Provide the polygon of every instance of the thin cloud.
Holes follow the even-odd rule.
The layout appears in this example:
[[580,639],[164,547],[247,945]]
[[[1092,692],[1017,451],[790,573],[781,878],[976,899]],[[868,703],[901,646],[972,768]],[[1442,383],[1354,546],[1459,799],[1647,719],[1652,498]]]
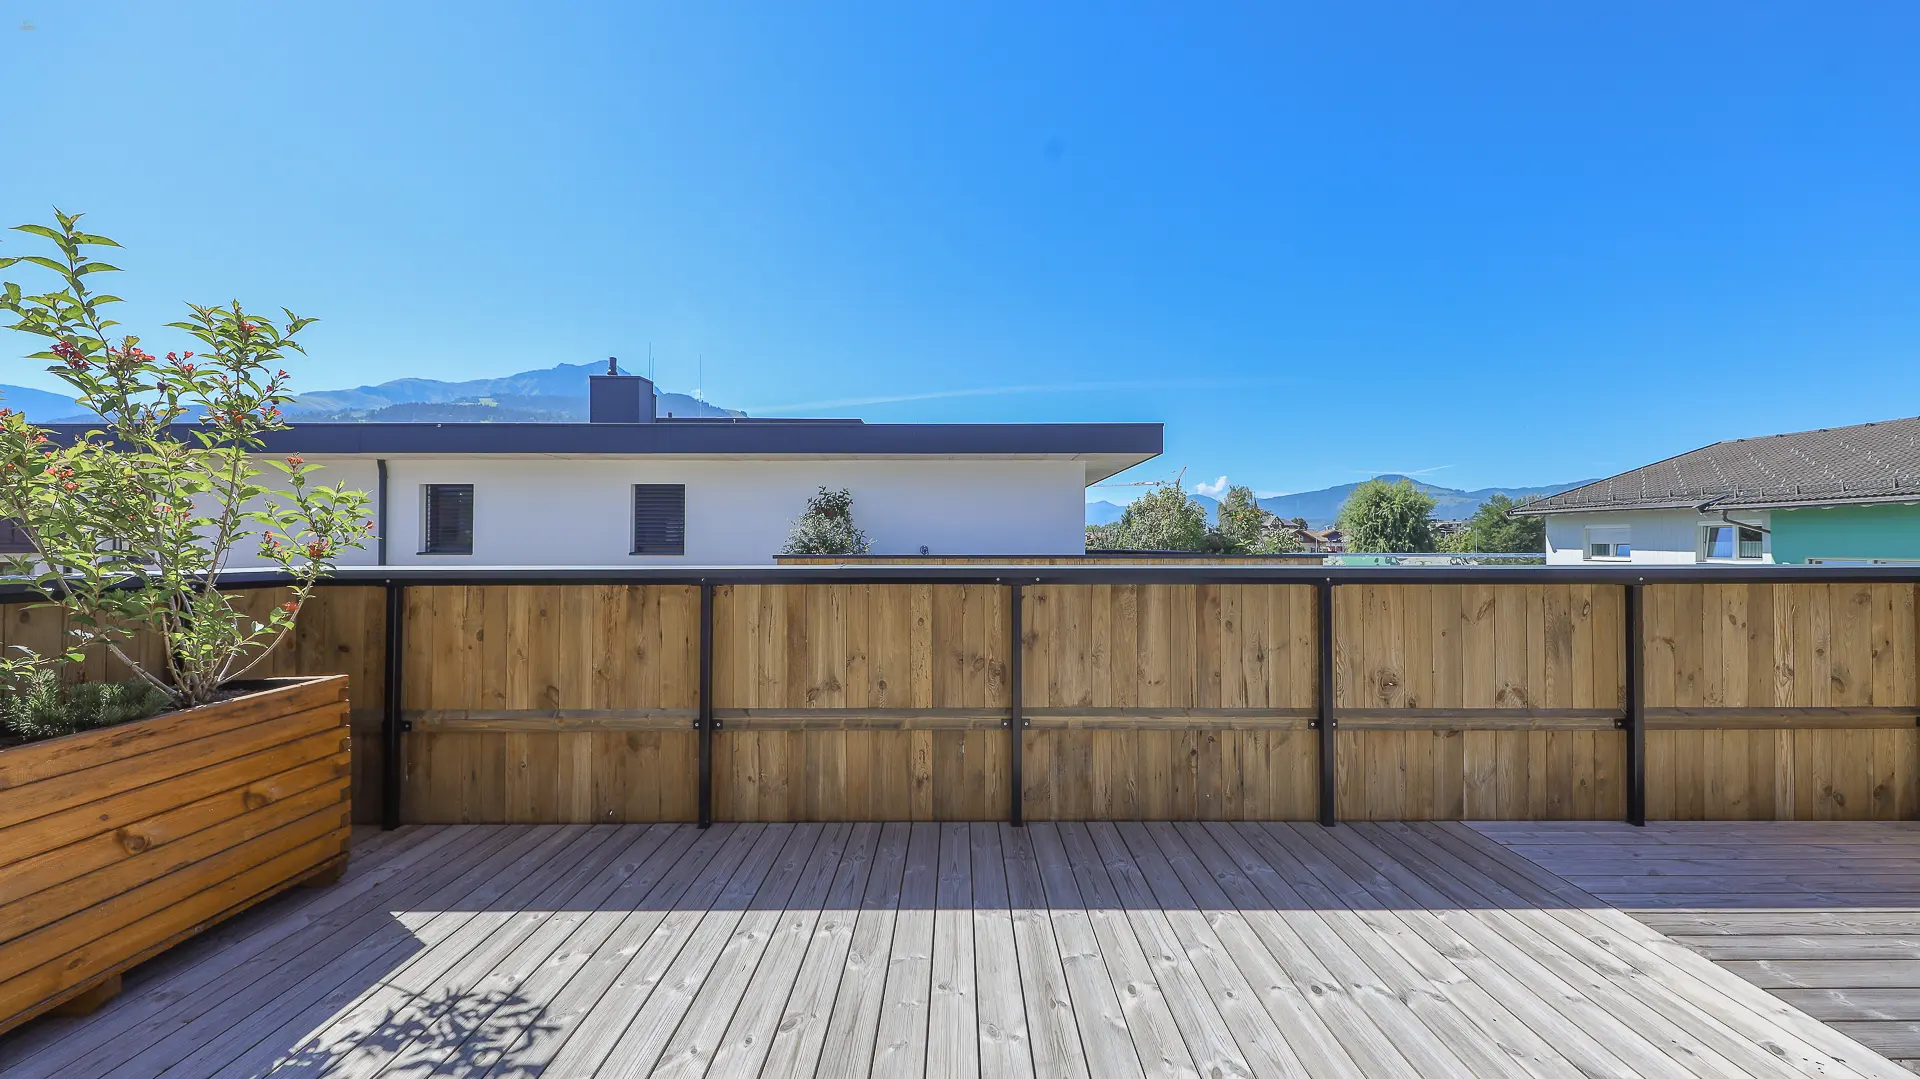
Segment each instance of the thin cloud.
[[1351,471],[1371,476],[1396,475],[1411,477],[1426,475],[1455,466],[1451,465],[1442,465],[1418,469],[1352,469]]
[[1227,389],[1280,384],[1281,379],[1189,379],[1171,380],[1102,381],[963,388],[914,393],[866,396],[746,407],[745,412],[762,414],[973,397],[1128,390]]
[[1218,498],[1228,487],[1228,478],[1225,474],[1212,483],[1196,483],[1193,490],[1197,493],[1212,498]]

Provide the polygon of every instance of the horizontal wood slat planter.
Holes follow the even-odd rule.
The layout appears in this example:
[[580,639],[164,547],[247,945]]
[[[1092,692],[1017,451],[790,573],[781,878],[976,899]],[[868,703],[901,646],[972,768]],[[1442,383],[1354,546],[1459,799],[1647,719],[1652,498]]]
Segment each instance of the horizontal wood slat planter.
[[0,1033],[64,1003],[103,1003],[124,970],[290,886],[339,872],[347,860],[351,823],[352,744],[346,675],[268,679],[240,697],[184,711],[0,751]]

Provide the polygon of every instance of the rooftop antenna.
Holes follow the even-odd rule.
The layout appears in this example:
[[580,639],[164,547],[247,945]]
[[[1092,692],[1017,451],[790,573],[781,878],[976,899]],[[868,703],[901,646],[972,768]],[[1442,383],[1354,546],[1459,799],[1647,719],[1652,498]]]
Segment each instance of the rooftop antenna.
[[651,342],[649,342],[648,365],[648,377],[649,381],[654,381],[654,368],[653,347]]
[[703,389],[704,383],[704,354],[700,353],[698,358],[697,377],[697,384],[694,393],[695,399],[704,403],[705,401]]
[[[1168,485],[1166,480],[1142,480],[1123,482],[1101,483],[1090,485],[1097,488],[1138,487],[1155,487]],[[1184,465],[1171,485],[1180,489],[1184,479],[1184,474],[1187,469]]]

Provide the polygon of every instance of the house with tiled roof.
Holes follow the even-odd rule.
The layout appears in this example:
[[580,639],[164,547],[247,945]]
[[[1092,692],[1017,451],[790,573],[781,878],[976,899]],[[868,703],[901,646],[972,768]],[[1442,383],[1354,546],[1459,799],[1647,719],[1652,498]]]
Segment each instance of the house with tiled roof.
[[1532,502],[1514,512],[1545,517],[1548,564],[1608,562],[1742,564],[1764,563],[1857,564],[1920,562],[1920,416],[1873,423],[1723,441]]

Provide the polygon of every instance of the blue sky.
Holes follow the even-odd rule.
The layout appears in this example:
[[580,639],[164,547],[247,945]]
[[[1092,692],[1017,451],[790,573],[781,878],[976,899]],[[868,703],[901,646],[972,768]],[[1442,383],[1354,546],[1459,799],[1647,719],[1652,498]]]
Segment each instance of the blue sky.
[[[759,413],[856,414],[872,421],[1160,420],[1168,453],[1128,478],[1228,476],[1264,492],[1310,489],[1396,469],[1456,487],[1555,482],[1609,473],[1718,439],[1920,413],[1920,8],[1908,3],[863,4],[167,5],[0,0],[0,71],[10,108],[0,173],[0,220],[45,220],[55,202],[125,243],[127,322],[154,327],[182,300],[241,300],[320,316],[298,384],[313,390],[413,375],[463,379],[616,355],[638,367],[651,346],[660,383]],[[0,381],[56,388],[28,364],[6,343]]]

